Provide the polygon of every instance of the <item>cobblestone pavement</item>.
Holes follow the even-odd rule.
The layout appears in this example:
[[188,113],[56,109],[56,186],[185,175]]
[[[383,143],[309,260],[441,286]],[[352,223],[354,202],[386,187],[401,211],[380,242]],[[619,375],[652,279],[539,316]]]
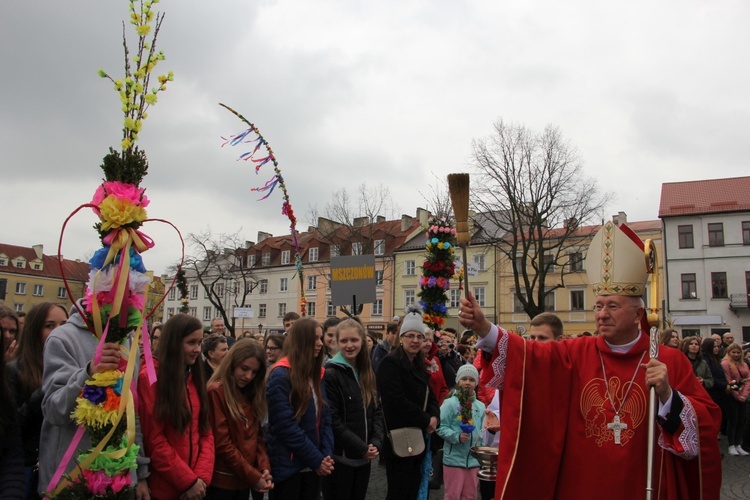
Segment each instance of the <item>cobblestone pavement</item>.
[[[721,495],[721,500],[750,500],[750,456],[744,457],[737,457],[728,455],[726,437],[721,438],[720,447],[723,454],[722,467],[723,477]],[[387,484],[384,466],[373,464],[367,496],[367,500],[382,500],[386,498]],[[430,500],[438,500],[443,498],[443,489],[430,491]]]

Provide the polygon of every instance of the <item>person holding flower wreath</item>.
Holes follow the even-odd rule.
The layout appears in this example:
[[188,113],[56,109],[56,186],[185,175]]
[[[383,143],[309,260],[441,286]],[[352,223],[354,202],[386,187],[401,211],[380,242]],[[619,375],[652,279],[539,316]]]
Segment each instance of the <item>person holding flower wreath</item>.
[[750,369],[744,361],[742,350],[739,344],[733,342],[725,349],[725,356],[721,363],[729,385],[731,397],[726,404],[727,414],[727,435],[729,447],[728,451],[731,456],[745,456],[750,454],[741,447],[742,442],[748,396],[750,396],[750,384],[748,380],[750,376]]
[[[104,342],[99,363],[92,362],[99,341],[91,332],[86,322],[81,316],[77,307],[73,307],[66,323],[52,331],[44,344],[42,388],[43,396],[42,403],[43,421],[40,436],[39,467],[39,493],[44,494],[78,428],[76,421],[71,418],[86,382],[92,379],[94,375],[116,370],[127,363],[121,355],[122,349],[129,350],[131,341],[127,339],[123,345],[111,342]],[[149,459],[143,455],[140,421],[137,420],[135,444],[141,446],[136,463],[138,468],[130,474],[131,482],[136,483],[135,498],[145,500],[149,498],[147,482]],[[88,429],[78,444],[79,449],[90,449],[92,441]],[[75,465],[74,460],[66,465],[66,472],[71,471]],[[84,308],[84,300],[79,300],[78,307]]]
[[478,486],[478,478],[479,462],[470,453],[471,448],[480,444],[486,406],[476,398],[475,390],[479,379],[479,373],[473,365],[466,364],[459,367],[456,376],[456,387],[450,396],[443,402],[440,412],[440,425],[436,431],[444,439],[443,456],[443,476],[445,487],[445,500],[475,500]]

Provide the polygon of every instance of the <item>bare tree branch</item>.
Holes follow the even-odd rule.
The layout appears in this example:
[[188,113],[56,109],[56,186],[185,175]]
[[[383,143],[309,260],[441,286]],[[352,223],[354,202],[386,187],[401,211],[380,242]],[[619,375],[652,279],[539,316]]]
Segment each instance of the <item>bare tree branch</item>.
[[516,296],[530,318],[544,311],[546,299],[558,288],[564,287],[564,277],[570,270],[571,259],[577,249],[591,235],[580,230],[581,226],[599,221],[605,207],[612,197],[610,193],[600,193],[596,181],[584,175],[580,156],[576,148],[564,138],[557,127],[548,125],[541,134],[518,124],[510,124],[500,121],[494,124],[494,132],[490,137],[473,142],[473,166],[479,175],[473,204],[476,211],[484,213],[504,234],[497,247],[506,256],[512,271]]

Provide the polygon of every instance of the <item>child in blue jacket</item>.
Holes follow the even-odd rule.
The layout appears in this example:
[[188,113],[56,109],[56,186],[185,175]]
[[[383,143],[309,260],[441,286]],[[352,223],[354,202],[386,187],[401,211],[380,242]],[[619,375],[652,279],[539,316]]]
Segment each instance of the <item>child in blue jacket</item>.
[[[476,398],[475,391],[479,377],[477,369],[473,365],[465,364],[460,367],[456,374],[456,388],[450,397],[445,400],[441,407],[441,421],[437,432],[445,441],[443,451],[443,464],[445,491],[445,500],[460,500],[475,499],[478,485],[479,462],[470,454],[471,447],[480,445],[485,411],[485,405]],[[461,401],[458,396],[464,392],[468,397]],[[465,412],[461,412],[461,404],[465,405]]]

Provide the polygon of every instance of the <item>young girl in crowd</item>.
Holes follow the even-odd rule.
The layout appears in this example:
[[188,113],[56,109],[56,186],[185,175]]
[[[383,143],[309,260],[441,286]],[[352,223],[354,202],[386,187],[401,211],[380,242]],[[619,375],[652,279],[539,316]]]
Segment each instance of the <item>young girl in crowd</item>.
[[312,318],[303,318],[295,322],[288,331],[282,352],[282,357],[274,366],[268,379],[267,392],[268,411],[271,417],[269,424],[268,448],[275,484],[269,494],[270,500],[318,500],[320,495],[320,477],[329,475],[333,470],[334,463],[332,458],[333,438],[329,408],[326,402],[325,389],[322,385],[323,333],[321,326]]
[[378,404],[375,378],[366,344],[366,333],[362,324],[352,319],[345,319],[337,325],[335,335],[338,351],[327,364],[324,381],[330,407],[333,428],[334,442],[333,456],[335,464],[332,474],[324,480],[324,496],[326,500],[363,500],[367,492],[372,460],[378,457],[384,434],[381,408]]
[[248,500],[251,488],[260,493],[268,491],[272,486],[269,461],[262,436],[260,423],[266,413],[265,380],[266,365],[262,345],[253,339],[242,339],[235,343],[214,374],[208,384],[208,393],[215,448],[215,463],[211,485],[208,489],[207,498],[221,500],[227,499]]
[[157,350],[157,382],[150,386],[145,366],[140,372],[138,387],[140,419],[147,456],[150,457],[150,475],[148,479],[152,500],[171,499],[191,500],[205,497],[207,487],[211,481],[214,465],[214,441],[209,421],[207,391],[200,357],[203,334],[202,324],[197,318],[184,314],[178,314],[169,319],[163,327]]
[[25,491],[23,464],[23,446],[16,418],[16,409],[11,392],[6,380],[5,357],[0,354],[0,401],[4,401],[0,408],[0,498],[19,499],[26,498]]
[[47,338],[53,330],[67,321],[68,317],[66,309],[61,305],[47,302],[33,306],[27,315],[24,329],[19,335],[17,342],[18,346],[16,358],[7,366],[8,378],[18,411],[18,420],[24,447],[24,462],[26,486],[26,498],[39,498],[36,494],[38,486],[38,468],[40,437],[43,418],[42,411],[42,400],[43,348]]
[[[445,400],[440,410],[441,416],[440,425],[436,432],[444,439],[443,458],[443,475],[445,487],[445,500],[470,500],[476,498],[478,483],[479,462],[470,454],[471,447],[478,445],[483,427],[485,405],[475,398],[475,390],[479,377],[477,369],[472,365],[466,364],[458,368],[456,375],[456,382],[457,386],[452,396]],[[462,390],[467,391],[468,399],[464,402],[460,401],[458,394]],[[471,420],[470,427],[465,427],[469,422],[461,422],[463,416],[466,421]],[[466,416],[462,411],[462,403],[466,409]]]
[[729,447],[728,451],[730,455],[749,455],[741,446],[743,436],[747,399],[750,394],[750,371],[743,359],[742,350],[739,344],[734,343],[725,349],[725,356],[721,363],[727,380],[729,384],[731,397],[726,405],[727,411],[727,435]]

